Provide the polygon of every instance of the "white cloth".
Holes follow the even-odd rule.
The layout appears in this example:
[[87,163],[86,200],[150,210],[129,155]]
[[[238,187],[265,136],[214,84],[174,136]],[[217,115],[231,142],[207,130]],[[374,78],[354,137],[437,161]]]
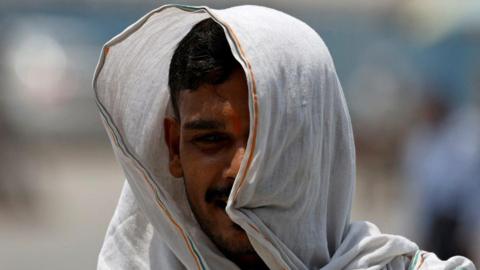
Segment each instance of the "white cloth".
[[[244,229],[256,251],[271,269],[405,269],[419,247],[403,237],[381,234],[375,226],[366,222],[350,222],[351,201],[354,190],[355,166],[354,145],[349,114],[330,54],[318,34],[304,23],[288,15],[272,9],[255,6],[242,6],[221,10],[214,10],[203,7],[171,6],[161,7],[149,13],[105,45],[94,78],[94,87],[98,105],[117,158],[125,173],[127,180],[100,255],[98,269],[239,269],[223,256],[199,227],[188,205],[182,181],[175,180],[168,172],[168,154],[163,135],[163,117],[169,113],[168,69],[171,57],[177,44],[195,23],[210,16],[223,26],[234,56],[242,66],[248,82],[250,118],[250,130],[246,153],[229,198],[226,209],[230,218]],[[474,269],[468,260],[462,259],[451,267],[462,266],[466,269]]]

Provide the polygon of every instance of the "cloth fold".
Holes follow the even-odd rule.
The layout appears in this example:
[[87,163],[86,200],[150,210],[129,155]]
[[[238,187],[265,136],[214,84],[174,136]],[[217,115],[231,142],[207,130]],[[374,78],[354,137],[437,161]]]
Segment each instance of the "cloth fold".
[[[150,12],[105,45],[96,70],[93,83],[98,107],[118,161],[124,170],[127,180],[100,255],[98,269],[239,269],[236,265],[226,259],[199,227],[188,204],[183,183],[169,174],[167,148],[164,142],[163,119],[172,113],[168,88],[169,63],[176,45],[196,23],[210,16],[223,27],[234,56],[241,65],[247,80],[249,94],[250,132],[245,155],[228,200],[226,211],[230,218],[245,230],[254,248],[270,269],[407,269],[418,250],[417,245],[403,237],[383,234],[371,223],[349,221],[355,180],[355,152],[350,118],[342,90],[329,51],[317,33],[304,23],[284,13],[268,8],[256,6],[242,6],[221,10],[198,7],[167,5]],[[445,264],[475,269],[467,259],[455,259],[456,264]]]

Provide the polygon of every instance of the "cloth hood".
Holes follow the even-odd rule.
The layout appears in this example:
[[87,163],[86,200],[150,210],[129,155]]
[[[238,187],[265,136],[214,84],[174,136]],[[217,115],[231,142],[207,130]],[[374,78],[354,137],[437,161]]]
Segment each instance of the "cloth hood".
[[94,78],[94,87],[98,106],[117,159],[125,173],[127,181],[100,256],[98,269],[239,269],[224,257],[199,227],[188,205],[183,183],[170,175],[168,168],[168,150],[164,141],[163,118],[172,114],[168,85],[169,64],[177,44],[198,21],[211,17],[223,27],[233,54],[242,67],[246,77],[249,91],[250,133],[244,159],[228,200],[226,211],[230,218],[244,229],[256,251],[271,269],[384,269],[403,269],[418,249],[416,245],[403,237],[381,234],[375,226],[366,222],[350,222],[350,215],[355,179],[355,152],[349,113],[330,53],[319,35],[303,22],[279,11],[259,6],[242,6],[220,10],[198,7],[168,5],[153,10],[105,45]]

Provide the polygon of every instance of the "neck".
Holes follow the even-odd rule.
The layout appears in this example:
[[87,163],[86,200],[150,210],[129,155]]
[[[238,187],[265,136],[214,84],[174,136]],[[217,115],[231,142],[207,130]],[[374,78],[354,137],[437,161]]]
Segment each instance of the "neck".
[[235,256],[230,258],[229,259],[233,261],[240,269],[245,270],[253,270],[251,269],[260,270],[266,270],[270,269],[267,266],[257,253],[250,253],[248,254],[244,254],[239,256]]

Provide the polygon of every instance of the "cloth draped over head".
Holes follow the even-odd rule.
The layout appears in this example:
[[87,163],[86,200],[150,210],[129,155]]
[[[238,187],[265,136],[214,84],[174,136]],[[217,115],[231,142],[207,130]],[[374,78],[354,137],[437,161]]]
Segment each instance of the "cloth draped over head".
[[[105,45],[94,78],[94,89],[102,120],[112,143],[115,154],[124,171],[127,179],[99,257],[98,269],[239,269],[236,265],[226,259],[199,227],[189,206],[182,181],[171,176],[168,169],[168,150],[164,141],[163,118],[172,114],[168,84],[168,76],[170,60],[178,43],[197,22],[210,17],[223,27],[233,54],[245,73],[249,90],[250,133],[244,158],[230,194],[226,208],[227,215],[245,231],[254,248],[270,269],[406,269],[419,249],[416,245],[403,237],[383,234],[370,222],[350,222],[350,216],[355,176],[355,160],[352,130],[348,111],[332,60],[327,48],[317,33],[301,21],[276,10],[257,6],[242,6],[221,10],[198,7],[167,5],[154,10],[129,27]],[[457,259],[449,262],[451,268],[468,265],[468,261]]]

